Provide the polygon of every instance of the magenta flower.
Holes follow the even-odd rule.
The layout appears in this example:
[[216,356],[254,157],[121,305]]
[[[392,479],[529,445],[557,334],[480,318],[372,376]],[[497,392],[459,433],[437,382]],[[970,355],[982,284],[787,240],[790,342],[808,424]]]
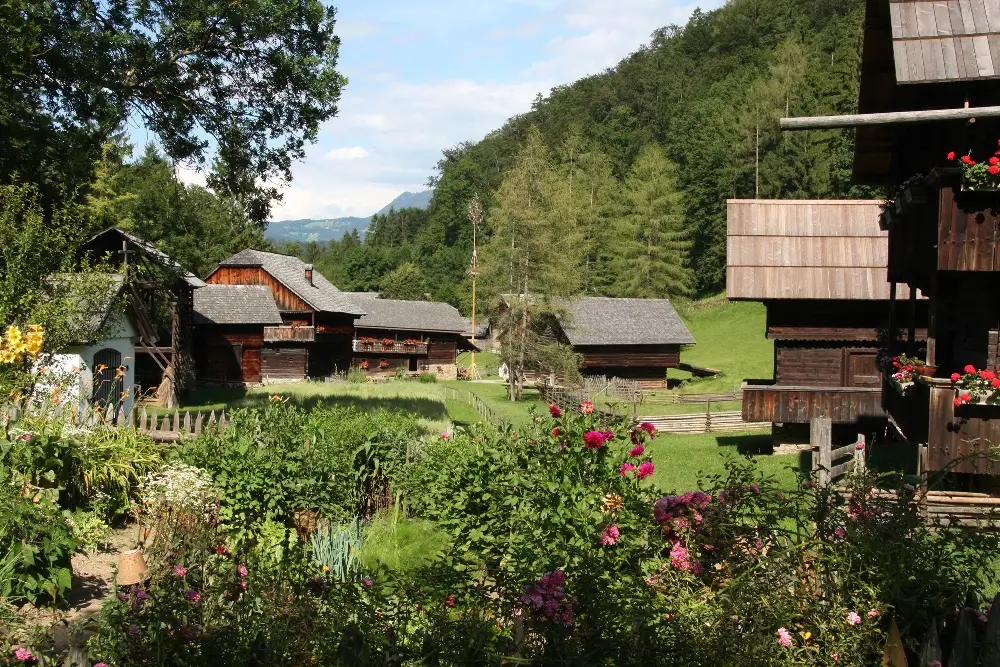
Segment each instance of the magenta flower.
[[637,427],[641,430],[644,431],[652,438],[656,437],[657,429],[653,424],[649,422],[643,422]]
[[782,627],[777,630],[778,639],[778,643],[782,646],[786,648],[790,647],[792,643],[792,639],[791,635],[787,629]]
[[813,486],[813,482],[809,481],[807,481],[802,484],[802,488],[805,490],[810,490]]
[[36,659],[31,652],[27,649],[21,648],[17,648],[14,653],[16,660],[27,662],[35,662]]
[[367,588],[371,588],[373,586],[373,582],[370,578],[366,577],[365,576],[362,580],[362,584]]
[[184,592],[184,597],[189,601],[193,603],[198,603],[201,598],[200,594],[196,590],[190,589]]
[[558,406],[554,404],[550,404],[548,408],[551,416],[554,418],[558,418],[562,416],[561,410]]
[[584,434],[584,443],[586,448],[591,449],[599,449],[605,442],[607,438],[606,433],[598,431],[590,431]]
[[654,464],[649,461],[645,461],[639,465],[637,472],[637,479],[642,479],[649,476],[653,474],[655,470]]
[[580,408],[580,412],[585,415],[593,414],[594,410],[594,404],[590,401],[582,401]]
[[245,565],[241,564],[237,567],[238,574],[242,579],[248,575],[248,570]]
[[635,471],[634,465],[630,463],[623,463],[620,467],[620,472],[622,477],[626,477],[629,474]]
[[449,607],[454,607],[456,603],[456,599],[454,594],[449,594],[445,602],[445,606],[451,608]]
[[175,566],[173,569],[173,573],[179,578],[185,578],[187,571],[185,567],[179,566]]
[[637,458],[643,454],[645,450],[644,445],[638,444],[632,448],[629,452],[629,456]]
[[442,440],[446,440],[449,438],[449,434],[447,432],[443,432],[440,437],[441,437]]
[[859,615],[852,611],[847,615],[846,620],[847,623],[852,626],[855,626],[861,623],[862,619]]
[[865,448],[865,442],[863,441],[858,441],[860,442],[856,443],[855,448],[856,450],[863,451]]
[[839,526],[835,528],[834,533],[837,538],[842,539],[846,536],[846,531],[843,527]]
[[611,524],[602,532],[601,543],[605,546],[611,546],[616,544],[620,535],[618,526],[615,524]]
[[701,564],[691,559],[689,550],[678,540],[674,542],[670,552],[671,564],[678,569],[695,574],[700,574],[703,570]]

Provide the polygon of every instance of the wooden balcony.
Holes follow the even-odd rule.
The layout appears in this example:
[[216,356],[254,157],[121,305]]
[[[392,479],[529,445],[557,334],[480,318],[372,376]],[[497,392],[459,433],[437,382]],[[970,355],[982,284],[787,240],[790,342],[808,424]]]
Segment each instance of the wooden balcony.
[[263,336],[264,342],[315,342],[316,338],[316,331],[315,327],[309,326],[265,326],[263,329]]
[[915,445],[927,445],[926,456],[923,464],[926,470],[939,470],[948,469],[954,472],[981,474],[1000,474],[1000,459],[990,457],[990,448],[1000,445],[1000,404],[980,405],[976,404],[954,405],[956,393],[950,380],[938,378],[920,378],[909,392],[901,395],[886,379],[884,394],[884,404],[894,423],[906,439]]
[[815,417],[828,417],[835,423],[853,423],[863,418],[881,417],[885,415],[881,405],[882,390],[877,387],[833,387],[799,386],[768,384],[768,381],[749,380],[742,384],[743,395],[742,410],[743,421],[752,422],[793,423],[808,423]]
[[352,345],[353,351],[357,353],[375,355],[425,355],[429,352],[427,342],[405,343],[401,341],[394,341],[390,343],[381,340],[377,340],[373,343],[367,343],[360,340],[353,340]]

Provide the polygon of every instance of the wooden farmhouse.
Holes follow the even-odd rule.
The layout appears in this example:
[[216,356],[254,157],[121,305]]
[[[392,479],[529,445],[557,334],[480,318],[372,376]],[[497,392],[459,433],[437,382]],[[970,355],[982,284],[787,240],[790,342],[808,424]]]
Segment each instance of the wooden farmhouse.
[[[206,279],[209,286],[263,286],[270,292],[281,321],[274,319],[272,310],[260,307],[251,314],[261,321],[252,324],[261,331],[259,372],[262,379],[288,380],[328,376],[351,365],[354,320],[366,312],[309,265],[292,256],[246,249],[221,262]],[[224,354],[229,359],[240,358],[242,380],[249,382],[257,376],[255,341],[249,343],[251,352],[244,357],[243,345],[247,344],[246,331],[236,332],[233,327],[250,327],[246,317],[230,315],[237,322],[215,321],[222,303],[237,304],[241,298],[259,300],[260,292],[207,293],[199,302],[205,305],[206,311],[200,314],[202,331],[216,342],[214,349],[226,349],[217,343],[224,339],[232,349]],[[220,367],[229,364],[205,359],[201,369],[217,374]]]
[[667,369],[680,367],[680,353],[684,346],[693,345],[696,341],[668,299],[585,297],[573,301],[569,308],[569,317],[562,325],[563,334],[575,352],[582,356],[581,371],[584,375],[615,377],[637,381],[644,388],[665,388],[667,384]]
[[[919,290],[929,298],[925,366],[908,381],[891,378],[892,367],[882,378],[882,402],[899,437],[916,446],[923,471],[951,471],[956,489],[996,491],[996,483],[1000,462],[988,458],[989,447],[1000,444],[1000,404],[990,379],[998,370],[1000,325],[1000,179],[986,170],[1000,138],[1000,7],[996,2],[982,0],[904,1],[867,0],[858,116],[782,119],[781,126],[788,130],[857,127],[854,179],[859,183],[886,187],[891,197],[879,220],[888,233],[889,302],[905,297],[896,290]],[[922,354],[912,333],[920,324],[909,317],[891,317],[892,353]],[[980,169],[976,173],[960,160],[969,153]],[[903,342],[896,342],[895,331],[906,331]]]
[[[194,295],[195,327],[198,343],[195,354],[198,380],[204,383],[241,384],[263,382],[264,334],[265,328],[280,327],[283,321],[270,290],[264,285],[223,285],[211,284],[197,290]],[[267,371],[277,379],[302,379],[302,374],[297,371],[289,378],[283,378],[282,374],[287,368],[282,365],[270,366],[276,355],[269,350],[267,355],[269,363]]]
[[456,308],[448,304],[438,302],[380,299],[376,293],[346,293],[366,312],[355,324],[355,336],[352,343],[354,366],[371,375],[393,374],[401,370],[408,373],[431,372],[444,379],[457,378],[457,351],[475,349],[465,337],[467,325]]
[[[760,301],[766,306],[766,337],[774,342],[774,377],[764,380],[746,380],[743,385],[743,419],[752,422],[773,422],[775,443],[808,443],[810,423],[816,417],[832,418],[836,438],[852,442],[861,429],[885,427],[881,374],[877,362],[878,350],[888,342],[890,286],[887,280],[888,234],[879,229],[880,201],[730,200],[728,204],[727,295],[730,299]],[[921,340],[926,336],[926,300],[904,300],[896,303],[897,322],[914,310],[915,336]]]

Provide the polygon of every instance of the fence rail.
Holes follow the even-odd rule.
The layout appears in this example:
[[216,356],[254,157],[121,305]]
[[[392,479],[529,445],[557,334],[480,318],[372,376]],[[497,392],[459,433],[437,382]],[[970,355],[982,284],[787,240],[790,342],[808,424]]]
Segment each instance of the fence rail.
[[695,434],[768,430],[772,427],[770,423],[743,422],[741,411],[727,411],[725,412],[710,412],[675,415],[637,417],[636,421],[652,423],[658,431],[677,434]]

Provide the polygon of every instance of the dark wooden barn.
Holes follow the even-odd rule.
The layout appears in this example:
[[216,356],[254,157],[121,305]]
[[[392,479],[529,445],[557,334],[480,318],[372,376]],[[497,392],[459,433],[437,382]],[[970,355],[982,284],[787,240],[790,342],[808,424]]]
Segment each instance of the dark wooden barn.
[[[195,349],[197,380],[202,383],[246,384],[263,382],[263,358],[272,354],[264,345],[264,328],[282,325],[282,319],[270,290],[262,285],[206,285],[194,294],[195,330],[198,343]],[[269,362],[268,370],[271,375],[281,370]],[[302,375],[296,368],[292,379],[301,379]]]
[[[885,374],[882,380],[882,401],[897,437],[916,446],[923,471],[949,470],[958,488],[968,491],[997,489],[997,477],[1000,467],[988,454],[1000,441],[1000,404],[989,391],[971,391],[963,376],[970,365],[980,378],[997,374],[1000,321],[1000,181],[985,174],[986,161],[995,155],[1000,137],[1000,8],[993,0],[899,1],[867,0],[858,116],[783,119],[784,129],[858,127],[853,178],[860,184],[888,186],[893,194],[880,217],[880,226],[889,232],[888,276],[891,301],[898,285],[928,295],[928,321],[925,371],[902,385]],[[890,304],[890,338],[893,353],[924,354],[914,333],[920,324],[911,317],[899,317]],[[971,155],[985,173],[978,179],[968,179],[954,156]],[[896,342],[896,331],[906,331],[905,342]]]
[[261,373],[263,381],[324,377],[348,368],[351,362],[354,320],[365,312],[310,265],[293,256],[248,249],[242,251],[220,263],[205,280],[209,285],[254,285],[266,287],[270,291],[280,317],[280,322],[263,326],[263,345],[261,355]]
[[[728,205],[727,295],[730,299],[761,301],[767,309],[766,337],[774,341],[774,378],[745,380],[743,387],[743,419],[754,422],[773,422],[775,442],[796,443],[809,441],[809,423],[816,417],[831,417],[839,438],[852,441],[864,427],[885,427],[885,414],[881,404],[881,372],[876,361],[879,350],[888,340],[890,286],[887,279],[888,238],[879,228],[880,201],[730,200]],[[908,316],[914,307],[915,336],[921,339],[926,335],[926,300],[896,303],[897,317]]]
[[401,368],[404,372],[431,372],[443,379],[454,379],[457,375],[457,355],[459,351],[476,349],[465,336],[467,326],[457,309],[448,304],[437,302],[382,299],[373,293],[351,293],[350,295],[366,313],[356,323],[356,334],[353,343],[353,365],[372,375],[397,373]]
[[645,388],[665,388],[667,384],[667,369],[679,367],[682,348],[696,342],[668,299],[584,297],[575,300],[568,306],[568,318],[562,325],[563,334],[575,352],[582,356],[581,371],[584,375],[599,375],[635,380]]

